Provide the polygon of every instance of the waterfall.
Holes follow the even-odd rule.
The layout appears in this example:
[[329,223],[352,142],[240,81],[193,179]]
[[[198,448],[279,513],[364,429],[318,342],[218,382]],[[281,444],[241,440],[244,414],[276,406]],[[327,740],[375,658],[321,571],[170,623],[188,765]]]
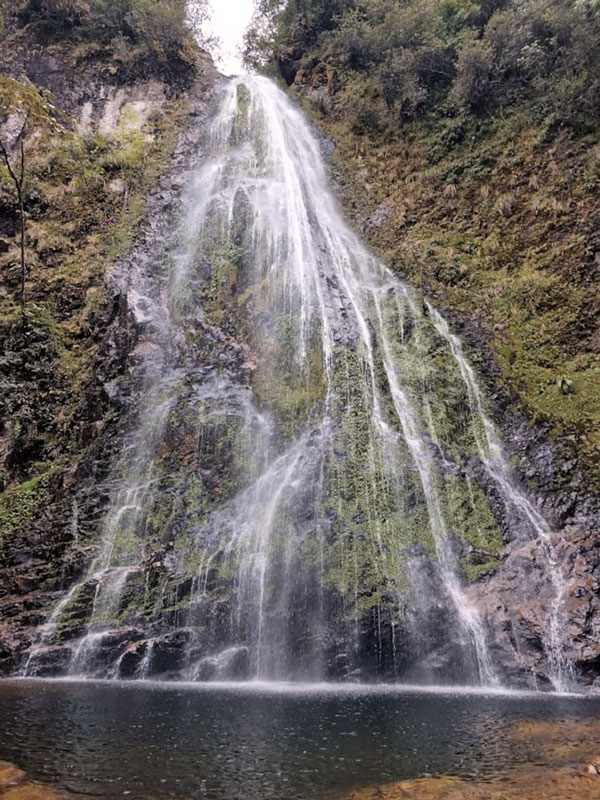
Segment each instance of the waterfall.
[[[105,674],[176,675],[199,680],[243,675],[263,679],[306,679],[416,676],[423,682],[501,683],[489,651],[487,624],[468,598],[467,582],[498,562],[503,541],[484,491],[465,468],[470,458],[478,456],[508,503],[545,540],[551,537],[544,519],[514,483],[471,367],[443,318],[371,254],[345,222],[333,196],[317,138],[299,110],[270,80],[253,76],[228,81],[206,138],[207,156],[189,181],[181,222],[154,265],[140,260],[129,275],[129,302],[142,333],[139,417],[114,469],[112,498],[98,554],[84,578],[57,607],[38,650],[59,639],[70,643],[69,672],[95,675],[106,653]],[[561,601],[558,597],[547,643],[549,668],[558,685],[567,669],[556,637]]]
[[487,472],[498,488],[507,507],[512,507],[530,526],[534,534],[542,543],[554,592],[554,599],[548,614],[548,634],[545,641],[549,665],[549,676],[556,691],[568,691],[574,682],[574,672],[565,655],[561,634],[567,585],[555,552],[552,530],[543,515],[536,509],[514,481],[495,426],[485,411],[485,403],[473,369],[466,359],[460,340],[450,332],[447,322],[432,306],[427,304],[437,332],[447,341],[453,358],[457,364],[468,393],[472,413],[476,414],[482,422],[476,440],[478,453]]

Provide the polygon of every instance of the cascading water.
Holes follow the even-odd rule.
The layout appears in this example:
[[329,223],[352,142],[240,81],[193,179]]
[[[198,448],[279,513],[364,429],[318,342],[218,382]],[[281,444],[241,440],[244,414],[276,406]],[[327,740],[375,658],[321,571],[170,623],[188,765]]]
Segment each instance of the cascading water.
[[[307,679],[409,676],[424,681],[499,684],[488,646],[486,624],[468,599],[464,584],[496,564],[503,541],[484,492],[464,465],[478,456],[506,500],[540,537],[550,536],[546,523],[513,482],[471,368],[440,314],[424,304],[362,245],[342,219],[330,190],[318,142],[300,113],[273,83],[259,76],[229,81],[208,136],[209,157],[189,184],[183,223],[165,253],[170,269],[141,266],[130,276],[129,299],[143,336],[141,418],[115,470],[113,501],[104,528],[103,544],[85,579],[59,604],[25,669],[31,672],[51,643],[67,649],[70,673],[144,677],[158,673],[198,680],[226,677]],[[550,670],[560,681],[566,669],[551,630],[548,643]]]
[[448,342],[452,356],[457,364],[468,392],[471,410],[479,417],[482,423],[476,436],[478,454],[489,475],[498,488],[506,505],[514,509],[522,519],[526,520],[537,538],[542,542],[554,593],[554,600],[548,614],[548,635],[545,641],[549,666],[549,676],[556,691],[569,691],[574,681],[574,670],[565,657],[560,628],[563,623],[564,605],[567,586],[555,553],[551,528],[545,519],[526,496],[512,480],[503,448],[494,425],[485,412],[484,400],[473,369],[465,357],[460,340],[450,332],[447,322],[435,309],[427,305],[437,332]]

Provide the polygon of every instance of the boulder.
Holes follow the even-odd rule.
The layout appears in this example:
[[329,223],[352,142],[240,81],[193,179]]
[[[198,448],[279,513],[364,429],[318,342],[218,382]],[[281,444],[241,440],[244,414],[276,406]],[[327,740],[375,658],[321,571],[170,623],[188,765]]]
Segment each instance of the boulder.
[[[549,615],[556,602],[556,587],[553,583],[546,549],[542,541],[535,540],[524,544],[516,543],[508,548],[507,556],[496,574],[472,586],[470,592],[475,605],[479,608],[490,632],[489,643],[493,659],[513,685],[527,685],[539,688],[552,688],[547,649]],[[573,531],[553,537],[552,550],[559,570],[562,595],[558,609],[562,652],[566,663],[572,666],[576,678],[593,688],[600,675],[600,539],[592,532]]]
[[67,673],[73,652],[71,647],[58,645],[40,648],[32,652],[27,668],[27,675],[33,677],[54,677]]
[[150,676],[178,673],[186,664],[189,645],[193,635],[192,630],[180,629],[153,640],[152,648],[149,659],[148,672]]
[[143,632],[134,628],[125,628],[89,634],[82,640],[78,644],[72,666],[72,671],[79,674],[92,675],[99,677],[108,677],[112,676],[123,654],[130,644],[143,638]]
[[213,656],[202,658],[197,665],[195,677],[196,681],[227,680],[247,680],[250,676],[250,658],[249,649],[244,646],[234,646]]
[[149,641],[140,641],[129,645],[118,661],[117,672],[117,677],[121,679],[131,679],[138,676],[140,668],[148,650],[149,645]]

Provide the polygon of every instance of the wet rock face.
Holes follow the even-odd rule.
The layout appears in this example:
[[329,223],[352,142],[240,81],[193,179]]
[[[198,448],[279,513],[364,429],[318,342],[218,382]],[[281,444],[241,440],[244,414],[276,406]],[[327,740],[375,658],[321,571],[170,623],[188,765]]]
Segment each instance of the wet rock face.
[[84,674],[99,677],[114,677],[116,668],[123,654],[131,644],[142,639],[144,634],[141,630],[126,628],[122,629],[90,634],[80,642],[69,664],[69,671],[74,674]]
[[[0,669],[12,672],[36,636],[36,631],[61,591],[84,573],[94,550],[73,547],[74,557],[67,570],[55,571],[79,532],[79,514],[89,525],[86,538],[98,537],[109,490],[104,482],[118,450],[130,448],[130,435],[147,407],[140,401],[169,361],[174,376],[193,369],[196,380],[225,370],[247,384],[253,355],[235,338],[236,328],[222,307],[216,308],[217,325],[202,310],[202,285],[192,286],[189,337],[175,334],[163,348],[156,346],[162,330],[153,309],[162,295],[159,277],[146,296],[138,291],[135,275],[153,265],[180,209],[181,176],[199,139],[190,132],[183,137],[174,157],[172,173],[162,179],[148,202],[147,215],[134,250],[118,265],[112,286],[113,296],[105,317],[97,320],[97,335],[101,339],[95,384],[82,405],[81,442],[91,443],[90,453],[56,493],[67,499],[56,512],[61,537],[50,552],[47,519],[12,557],[7,608],[25,592],[35,592],[42,583],[51,591],[14,624],[26,632],[21,638],[8,636],[0,645]],[[246,646],[228,647],[232,641],[246,641],[225,630],[231,616],[228,601],[216,597],[220,575],[207,569],[205,581],[213,619],[207,623],[207,613],[197,623],[213,625],[211,642],[195,641],[191,631],[175,627],[192,624],[187,616],[197,570],[183,564],[174,541],[194,513],[199,527],[212,503],[233,492],[231,433],[224,424],[199,428],[189,420],[191,394],[183,391],[166,427],[159,460],[169,477],[157,490],[176,501],[152,508],[143,527],[143,562],[135,591],[125,593],[106,630],[99,631],[93,618],[98,586],[90,580],[54,637],[36,652],[29,671],[32,675],[78,674],[127,678],[180,678],[192,675],[198,680],[241,680],[252,676],[255,656]],[[291,633],[299,666],[297,677],[304,677],[301,664],[309,648],[325,654],[324,674],[333,679],[401,678],[444,682],[476,679],[476,669],[460,655],[466,648],[455,632],[460,628],[456,615],[447,613],[452,601],[440,593],[441,575],[431,568],[431,559],[423,555],[410,577],[418,583],[418,595],[409,599],[405,625],[390,617],[396,599],[391,596],[369,602],[351,622],[332,600],[327,609],[331,641],[319,641],[306,621],[314,618],[312,603],[319,590],[303,591],[310,599],[291,597],[292,616],[285,608],[278,613]],[[472,589],[476,607],[484,610],[496,663],[511,683],[548,683],[544,669],[545,609],[554,599],[548,583],[547,562],[527,540],[527,533],[504,509],[476,456],[468,464],[445,463],[454,478],[474,477],[485,487],[509,552],[498,572]],[[569,656],[591,683],[597,660],[593,624],[595,585],[587,567],[594,559],[591,547],[579,553],[578,567],[573,566],[573,592],[565,601],[566,633],[578,645]],[[358,336],[348,320],[337,327],[336,342],[352,352]],[[464,545],[461,555],[478,567],[498,555]],[[24,430],[13,453],[38,447],[37,431]],[[564,523],[575,508],[565,494],[555,510]],[[555,475],[551,454],[539,449],[543,475]],[[432,463],[442,456],[430,435],[426,444]],[[310,527],[311,513],[294,510],[297,520]],[[330,288],[343,305],[343,294],[331,279]],[[126,534],[117,545],[124,550],[133,545]],[[219,282],[207,264],[202,277]],[[405,342],[412,338],[411,324],[406,324]],[[174,475],[186,477],[177,485]],[[139,599],[136,611],[127,610]]]
[[[525,486],[536,508],[544,514],[551,527],[553,557],[564,580],[563,597],[560,603],[560,642],[566,660],[572,664],[574,678],[590,686],[597,682],[600,669],[598,615],[599,610],[600,520],[600,496],[591,492],[578,456],[575,436],[553,437],[547,423],[533,424],[518,408],[505,389],[498,389],[498,370],[490,350],[488,335],[479,321],[458,316],[447,309],[446,314],[470,352],[476,355],[478,368],[486,383],[494,417],[502,433],[504,445],[514,467],[515,479]],[[529,687],[551,688],[548,672],[543,666],[546,655],[543,642],[547,631],[549,612],[556,600],[556,589],[550,580],[548,557],[541,542],[532,541],[521,518],[502,503],[479,461],[475,459],[466,467],[485,489],[491,507],[503,535],[505,550],[497,572],[485,576],[471,588],[472,596],[487,624],[492,655],[507,683]]]
[[148,641],[142,641],[129,644],[123,653],[118,663],[116,677],[125,680],[132,679],[140,676],[140,671],[144,661],[148,648]]
[[8,642],[0,639],[0,675],[8,675],[14,670],[13,652]]
[[193,634],[188,630],[180,630],[165,635],[148,643],[150,650],[147,673],[147,677],[162,676],[175,676],[182,670],[186,663],[188,647]]
[[[492,652],[497,662],[512,683],[543,688],[550,686],[550,677],[545,667],[546,655],[543,644],[557,595],[548,574],[548,560],[539,541],[508,548],[508,555],[497,573],[472,588],[472,598],[481,610],[490,631]],[[600,663],[600,537],[597,533],[567,532],[553,536],[554,555],[560,566],[564,580],[564,592],[558,607],[559,631],[565,659],[575,666],[574,677],[591,686],[597,679]]]
[[[77,452],[68,465],[51,469],[40,477],[24,483],[2,519],[0,558],[0,617],[4,625],[0,638],[12,656],[0,659],[0,668],[15,671],[40,626],[46,622],[52,609],[75,579],[83,574],[94,547],[86,535],[93,537],[98,529],[107,498],[100,485],[107,474],[117,440],[115,420],[98,383],[93,382],[83,390],[74,424],[63,434]],[[30,344],[24,352],[19,352],[20,341],[8,342],[8,353],[14,355],[19,365],[12,373],[19,385],[18,392],[2,397],[0,412],[8,420],[15,417],[15,406],[27,405],[27,394],[33,384],[45,392],[46,404],[32,412],[29,426],[20,424],[6,436],[0,435],[0,454],[17,476],[21,468],[19,460],[31,457],[52,432],[52,436],[59,436],[53,424],[60,418],[61,389],[53,377],[53,369],[46,359],[37,358],[30,351],[37,339],[36,329],[26,332]],[[122,322],[118,301],[113,304],[97,315],[95,333],[102,340],[98,347],[98,374],[114,374],[123,368],[123,344],[115,332]],[[79,604],[74,603],[60,633],[64,639],[78,637],[93,602],[94,586],[88,586],[80,593]]]
[[72,648],[68,646],[49,646],[40,648],[32,658],[28,666],[28,674],[34,677],[54,677],[65,674],[68,670],[73,654]]
[[[26,487],[0,519],[0,674],[13,674],[24,666],[32,643],[38,643],[54,608],[73,584],[83,578],[96,553],[111,489],[106,479],[121,447],[142,388],[134,350],[144,346],[144,324],[137,319],[135,304],[127,289],[127,273],[134,268],[133,256],[120,263],[108,277],[99,304],[91,311],[83,334],[91,351],[89,373],[82,369],[81,394],[67,401],[76,405],[72,418],[65,422],[65,387],[61,381],[60,356],[49,332],[33,320],[24,331],[18,319],[0,330],[0,382],[9,390],[0,392],[0,493],[6,488],[7,477]],[[148,261],[155,257],[156,245],[172,227],[186,172],[192,158],[198,157],[208,99],[214,87],[215,75],[208,68],[187,96],[192,107],[171,159],[170,168],[158,179],[156,188],[147,198],[147,209],[139,226],[137,256]],[[91,616],[96,586],[88,582],[47,644],[78,643]],[[63,69],[62,84],[54,85],[54,72],[44,82],[38,72],[31,76],[57,90],[57,105],[78,115],[87,96],[79,91],[86,78]],[[134,96],[125,87],[120,91],[98,92],[88,123],[94,130],[111,100],[119,115],[127,115],[127,103],[136,102],[143,90],[143,82],[133,87]],[[38,674],[58,674],[69,660],[64,650],[42,656]],[[29,464],[34,460],[59,464],[39,480],[27,482]],[[10,233],[1,207],[2,233]],[[93,81],[85,89],[93,94]],[[159,96],[153,89],[152,102]]]
[[[587,684],[600,668],[595,655],[594,632],[597,598],[589,585],[598,573],[594,541],[600,530],[600,495],[582,450],[582,433],[586,438],[592,421],[587,419],[579,429],[560,433],[547,422],[534,422],[519,406],[524,390],[503,378],[498,357],[498,340],[488,319],[475,307],[457,302],[452,292],[440,291],[435,279],[427,290],[459,335],[487,390],[490,407],[515,473],[537,509],[545,515],[553,531],[559,532],[568,544],[555,548],[567,579],[564,626],[560,627],[566,656],[572,659]],[[542,556],[535,545],[529,545],[530,534],[514,513],[505,508],[491,480],[487,479],[476,457],[465,468],[483,486],[506,546],[497,575],[483,577],[473,590],[474,601],[486,616],[494,653],[504,675],[525,685],[548,684],[544,675],[538,673],[542,658],[545,621],[553,596]],[[368,175],[377,183],[372,166],[378,152],[373,147],[354,161],[348,148],[340,141],[335,168],[341,176],[340,192],[349,212],[370,241],[384,251],[395,250],[400,271],[412,274],[402,261],[411,259],[412,238],[407,236],[405,253],[402,246],[405,232],[423,216],[412,209],[403,209],[402,229],[391,234],[394,219],[388,220],[389,204],[398,211],[397,192],[392,192],[384,169],[381,191],[363,192]],[[307,73],[297,72],[296,85],[307,97],[314,98],[321,113],[327,110],[315,95],[313,81],[316,70],[308,66]],[[436,256],[432,250],[427,256],[425,271],[435,266]],[[344,172],[342,158],[348,157],[351,168]],[[466,269],[476,275],[480,265],[468,265]],[[337,131],[337,124],[323,126],[326,131]],[[483,215],[486,236],[489,232],[489,220]],[[439,279],[452,286],[452,279]],[[516,227],[524,229],[520,217]],[[496,334],[505,327],[497,325]],[[438,237],[438,225],[433,226]],[[551,413],[542,417],[552,419]]]

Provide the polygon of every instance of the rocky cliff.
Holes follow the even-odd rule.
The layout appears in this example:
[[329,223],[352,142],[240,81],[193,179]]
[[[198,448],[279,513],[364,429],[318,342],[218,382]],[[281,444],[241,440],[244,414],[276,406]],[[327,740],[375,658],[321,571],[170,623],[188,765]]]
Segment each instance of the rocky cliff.
[[[139,44],[129,53],[121,38],[95,41],[91,32],[65,39],[25,15],[8,15],[0,88],[6,103],[0,135],[9,141],[22,122],[18,101],[42,98],[44,115],[27,133],[27,267],[24,314],[20,309],[19,211],[6,173],[0,185],[0,258],[7,277],[0,300],[2,354],[0,545],[0,669],[50,676],[72,672],[114,677],[246,678],[260,673],[261,651],[268,659],[268,675],[301,677],[484,680],[488,657],[504,682],[546,688],[557,674],[592,685],[600,672],[599,571],[597,280],[595,127],[554,131],[531,126],[525,103],[510,120],[420,116],[404,97],[398,130],[385,118],[395,101],[360,83],[360,60],[346,71],[316,37],[301,37],[276,53],[281,74],[324,135],[323,145],[349,218],[384,261],[376,261],[344,228],[319,171],[321,156],[302,120],[265,84],[229,88],[214,127],[205,125],[220,82],[207,56]],[[501,432],[510,463],[498,451],[495,428]],[[335,17],[325,15],[326,31],[335,32]]]
[[25,289],[25,318],[19,311],[18,209],[7,171],[0,175],[0,258],[3,277],[0,298],[1,385],[0,414],[0,671],[13,672],[36,632],[62,594],[87,567],[96,547],[109,492],[105,481],[118,448],[134,383],[129,377],[139,335],[127,300],[126,255],[135,241],[142,250],[163,233],[179,196],[186,167],[198,156],[197,144],[217,75],[207,54],[192,48],[184,61],[176,58],[166,64],[119,51],[114,43],[53,36],[35,19],[18,17],[14,8],[5,10],[2,52],[0,58],[0,99],[5,115],[0,120],[0,137],[9,144],[22,119],[21,92],[29,92],[48,101],[55,127],[49,131],[32,124],[26,142],[27,279]]
[[[565,575],[564,600],[568,612],[560,633],[571,659],[589,683],[597,676],[600,653],[598,626],[600,509],[599,482],[599,273],[597,170],[598,118],[588,100],[598,83],[599,68],[589,34],[598,27],[598,16],[590,4],[548,3],[408,3],[399,11],[393,3],[344,0],[332,5],[315,0],[301,6],[290,1],[282,14],[263,3],[262,23],[248,36],[248,58],[277,71],[327,140],[339,194],[346,212],[376,251],[444,312],[461,338],[491,398],[492,410],[517,472],[552,527],[557,560]],[[471,587],[472,596],[490,623],[496,660],[536,671],[543,660],[544,619],[552,602],[543,543],[524,542],[515,522],[504,521],[505,547],[498,566]]]

